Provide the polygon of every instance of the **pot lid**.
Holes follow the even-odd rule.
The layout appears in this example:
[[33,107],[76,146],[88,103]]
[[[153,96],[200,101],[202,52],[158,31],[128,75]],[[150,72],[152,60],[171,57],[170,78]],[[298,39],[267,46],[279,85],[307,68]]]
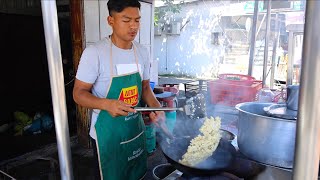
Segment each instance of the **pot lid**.
[[264,108],[264,111],[269,115],[273,117],[279,118],[292,120],[296,120],[297,118],[297,111],[292,110],[287,108],[287,105],[285,104],[274,104],[270,106]]

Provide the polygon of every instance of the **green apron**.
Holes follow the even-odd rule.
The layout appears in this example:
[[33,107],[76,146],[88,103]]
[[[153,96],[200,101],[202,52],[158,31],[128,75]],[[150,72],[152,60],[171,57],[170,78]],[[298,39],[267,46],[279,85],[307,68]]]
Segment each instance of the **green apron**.
[[[98,116],[95,126],[97,137],[97,148],[98,152],[101,178],[109,180],[133,180],[142,179],[146,173],[147,169],[147,158],[146,145],[145,126],[140,113],[131,113],[127,116],[112,117],[107,111],[101,110]],[[139,71],[121,76],[113,76],[106,99],[116,99],[121,100],[133,106],[139,106],[139,102],[141,98],[142,86]],[[112,69],[112,49],[110,54],[111,67]],[[137,64],[137,58],[136,56],[135,47],[133,47],[135,52],[136,62]],[[111,68],[111,72],[113,75],[113,71]]]

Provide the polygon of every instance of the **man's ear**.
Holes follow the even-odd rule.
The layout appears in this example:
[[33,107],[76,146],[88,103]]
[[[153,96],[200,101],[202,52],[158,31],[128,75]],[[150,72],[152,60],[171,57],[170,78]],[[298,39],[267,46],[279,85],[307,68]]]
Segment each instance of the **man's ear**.
[[112,26],[113,26],[114,22],[114,18],[112,16],[108,16],[107,19],[109,25]]

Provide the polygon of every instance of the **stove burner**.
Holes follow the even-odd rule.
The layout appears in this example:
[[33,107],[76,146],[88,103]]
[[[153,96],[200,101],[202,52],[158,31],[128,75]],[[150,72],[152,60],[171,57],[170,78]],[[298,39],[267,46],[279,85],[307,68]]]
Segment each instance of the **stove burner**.
[[220,173],[215,175],[205,176],[199,177],[191,176],[184,174],[179,178],[177,179],[184,180],[240,180],[240,178],[230,173],[226,172],[222,172]]
[[169,163],[156,166],[153,170],[153,175],[159,179],[163,179],[168,178],[180,180],[236,180],[245,179],[249,178],[254,177],[260,173],[265,169],[265,166],[258,163],[254,161],[248,159],[239,152],[238,152],[236,158],[231,167],[224,171],[216,174],[204,174],[203,176],[199,176],[191,173],[183,173],[175,168],[174,166]]

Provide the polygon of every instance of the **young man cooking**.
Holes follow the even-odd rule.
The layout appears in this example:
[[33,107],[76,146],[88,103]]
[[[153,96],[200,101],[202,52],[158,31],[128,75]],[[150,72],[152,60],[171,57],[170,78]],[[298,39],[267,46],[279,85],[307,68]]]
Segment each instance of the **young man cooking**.
[[[140,4],[138,0],[109,0],[108,5],[109,15],[107,20],[113,31],[111,35],[86,48],[81,57],[76,76],[73,92],[73,96],[76,103],[82,106],[93,110],[91,120],[90,135],[93,140],[94,150],[97,154],[97,164],[96,169],[100,170],[101,179],[140,179],[144,177],[147,169],[146,137],[144,132],[145,126],[140,113],[136,112],[132,107],[139,106],[142,100],[150,107],[160,107],[160,104],[154,95],[150,87],[150,60],[148,50],[134,40],[140,27]],[[155,122],[159,120],[163,121],[165,117],[163,110],[150,114],[151,120]]]

